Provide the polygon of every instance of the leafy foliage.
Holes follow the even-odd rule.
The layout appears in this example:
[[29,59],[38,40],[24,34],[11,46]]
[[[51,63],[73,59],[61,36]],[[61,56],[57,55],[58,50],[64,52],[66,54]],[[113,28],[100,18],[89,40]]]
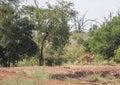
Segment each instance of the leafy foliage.
[[63,50],[61,49],[66,45],[64,44],[68,43],[70,34],[69,35],[70,28],[68,24],[68,21],[75,15],[75,11],[70,7],[72,7],[72,3],[68,3],[64,1],[58,1],[58,4],[57,4],[53,6],[52,7],[49,3],[47,4],[48,8],[46,9],[35,8],[35,23],[37,23],[36,26],[36,30],[37,28],[38,35],[40,39],[39,43],[40,49],[40,54],[39,61],[40,59],[40,65],[43,65],[43,63],[41,63],[44,59],[43,58],[43,51],[45,43],[48,42],[50,43],[51,49],[57,50],[59,49]]
[[63,56],[65,57],[66,61],[66,63],[73,64],[77,64],[75,63],[79,62],[81,56],[85,54],[85,47],[81,45],[82,46],[75,45],[77,46],[71,45],[69,45],[69,44],[65,46],[64,51],[64,55]]
[[10,66],[11,62],[14,66],[19,60],[23,60],[21,59],[25,58],[25,55],[30,55],[28,56],[34,55],[37,51],[37,47],[36,43],[32,40],[32,36],[31,36],[33,28],[34,30],[34,25],[31,23],[29,19],[25,17],[21,17],[18,11],[16,11],[16,9],[12,6],[14,5],[3,3],[4,4],[0,5],[0,42],[1,52],[0,61],[2,66]]
[[[119,13],[108,21],[105,22],[99,27],[95,24],[90,28],[88,33],[81,31],[78,34],[77,30],[71,32],[71,27],[70,29],[69,21],[73,20],[77,13],[73,8],[73,3],[64,1],[58,1],[56,5],[52,5],[48,3],[47,4],[47,8],[39,8],[36,3],[36,7],[32,6],[24,6],[20,8],[19,6],[21,1],[19,0],[0,0],[0,65],[3,66],[10,66],[12,63],[14,67],[18,62],[18,65],[38,65],[37,62],[40,65],[44,65],[43,64],[52,66],[53,65],[60,65],[64,63],[70,63],[74,64],[79,61],[79,58],[83,55],[90,52],[95,52],[101,55],[96,55],[96,57],[93,62],[94,65],[94,63],[98,63],[104,61],[104,59],[112,59],[118,63],[120,62],[119,56],[120,36],[120,15]],[[84,15],[82,20],[82,18],[79,20],[77,25],[82,25],[78,27],[84,28],[84,21],[88,21],[86,20]],[[30,57],[33,56],[35,57]],[[114,58],[109,58],[112,57]],[[105,63],[107,62],[106,60]]]
[[89,46],[91,50],[92,51],[102,54],[107,57],[104,57],[108,59],[114,55],[114,49],[115,51],[120,44],[120,37],[119,39],[120,35],[120,17],[119,13],[118,16],[112,17],[114,18],[110,21],[103,23],[103,25],[101,25],[101,27],[97,30],[93,36],[93,37],[90,42]]
[[120,45],[117,50],[116,48],[115,52],[114,50],[115,56],[114,54],[113,60],[118,63],[120,63]]
[[68,20],[72,18],[75,14],[75,11],[71,9],[72,4],[71,3],[63,2],[65,1],[62,1],[58,2],[58,4],[54,6],[50,6],[52,5],[48,4],[48,9],[44,10],[42,9],[36,9],[36,17],[38,24],[36,27],[37,27],[39,33],[38,33],[42,40],[43,34],[42,36],[43,32],[47,32],[45,31],[49,32],[49,36],[48,36],[47,40],[52,43],[53,47],[53,48],[57,49],[57,47],[62,47],[60,46],[65,45],[66,42],[67,44],[69,37],[69,31],[70,29],[68,25]]

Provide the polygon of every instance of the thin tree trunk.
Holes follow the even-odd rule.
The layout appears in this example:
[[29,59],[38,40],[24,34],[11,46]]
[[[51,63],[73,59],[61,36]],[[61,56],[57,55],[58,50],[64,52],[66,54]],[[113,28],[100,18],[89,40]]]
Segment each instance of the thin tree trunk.
[[8,67],[10,67],[10,56],[8,59]]
[[44,62],[43,55],[43,47],[42,45],[40,49],[39,62],[39,66],[43,66]]
[[7,58],[3,58],[3,67],[8,67],[8,63],[7,65],[8,59]]
[[42,41],[40,50],[39,61],[39,66],[43,66],[44,64],[44,59],[43,52],[45,41],[48,35],[48,33],[47,31]]

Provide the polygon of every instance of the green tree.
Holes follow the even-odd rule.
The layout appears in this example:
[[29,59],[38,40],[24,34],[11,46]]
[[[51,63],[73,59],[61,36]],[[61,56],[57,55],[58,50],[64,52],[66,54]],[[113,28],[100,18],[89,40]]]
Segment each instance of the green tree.
[[57,4],[53,6],[52,7],[49,3],[47,4],[48,8],[43,10],[43,9],[38,8],[38,6],[36,2],[35,3],[37,7],[35,10],[36,14],[36,19],[35,23],[37,23],[36,26],[37,30],[40,40],[40,52],[39,61],[39,65],[43,65],[44,61],[43,56],[43,51],[46,40],[51,46],[51,49],[56,49],[54,50],[61,49],[62,49],[69,40],[69,37],[70,33],[69,35],[70,28],[68,24],[68,21],[74,17],[75,13],[75,11],[71,8],[73,4],[71,3],[70,3],[63,1],[58,1],[58,4]]
[[[31,36],[33,28],[34,30],[34,26],[31,22],[27,17],[24,17],[20,15],[20,9],[19,11],[17,6],[16,8],[16,6],[17,2],[13,0],[10,0],[10,3],[9,1],[6,3],[1,1],[2,4],[0,6],[0,47],[1,49],[0,62],[2,66],[9,67],[11,63],[14,65],[20,60],[22,60],[26,55],[30,56],[36,53],[37,51],[37,47],[36,43],[32,40],[32,36]],[[12,4],[12,3],[16,3],[16,4]]]
[[120,35],[120,14],[118,14],[118,15],[114,17],[110,20],[106,22],[104,22],[98,30],[94,33],[93,37],[90,42],[89,45],[89,46],[91,50],[92,51],[102,54],[107,57],[104,57],[108,59],[114,55],[114,50],[116,50],[120,44],[120,37],[119,39]]

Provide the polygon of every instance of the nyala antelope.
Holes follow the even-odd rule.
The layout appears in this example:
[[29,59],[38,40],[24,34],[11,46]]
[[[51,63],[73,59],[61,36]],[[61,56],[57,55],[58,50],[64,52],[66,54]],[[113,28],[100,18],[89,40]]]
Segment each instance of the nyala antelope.
[[84,56],[80,58],[80,62],[87,62],[87,63],[92,61],[94,58],[94,54],[92,52],[91,54],[85,55]]

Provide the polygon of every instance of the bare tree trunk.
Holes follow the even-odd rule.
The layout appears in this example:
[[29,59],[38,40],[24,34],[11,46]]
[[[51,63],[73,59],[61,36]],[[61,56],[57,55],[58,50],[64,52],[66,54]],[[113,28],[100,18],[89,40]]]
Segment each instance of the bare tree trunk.
[[44,64],[43,51],[43,47],[42,45],[40,49],[39,62],[39,66],[43,66]]
[[48,32],[46,32],[41,44],[40,50],[39,61],[39,66],[43,66],[44,64],[44,59],[43,52],[45,41],[48,35]]
[[8,67],[10,67],[10,62],[11,60],[9,56],[8,61]]

